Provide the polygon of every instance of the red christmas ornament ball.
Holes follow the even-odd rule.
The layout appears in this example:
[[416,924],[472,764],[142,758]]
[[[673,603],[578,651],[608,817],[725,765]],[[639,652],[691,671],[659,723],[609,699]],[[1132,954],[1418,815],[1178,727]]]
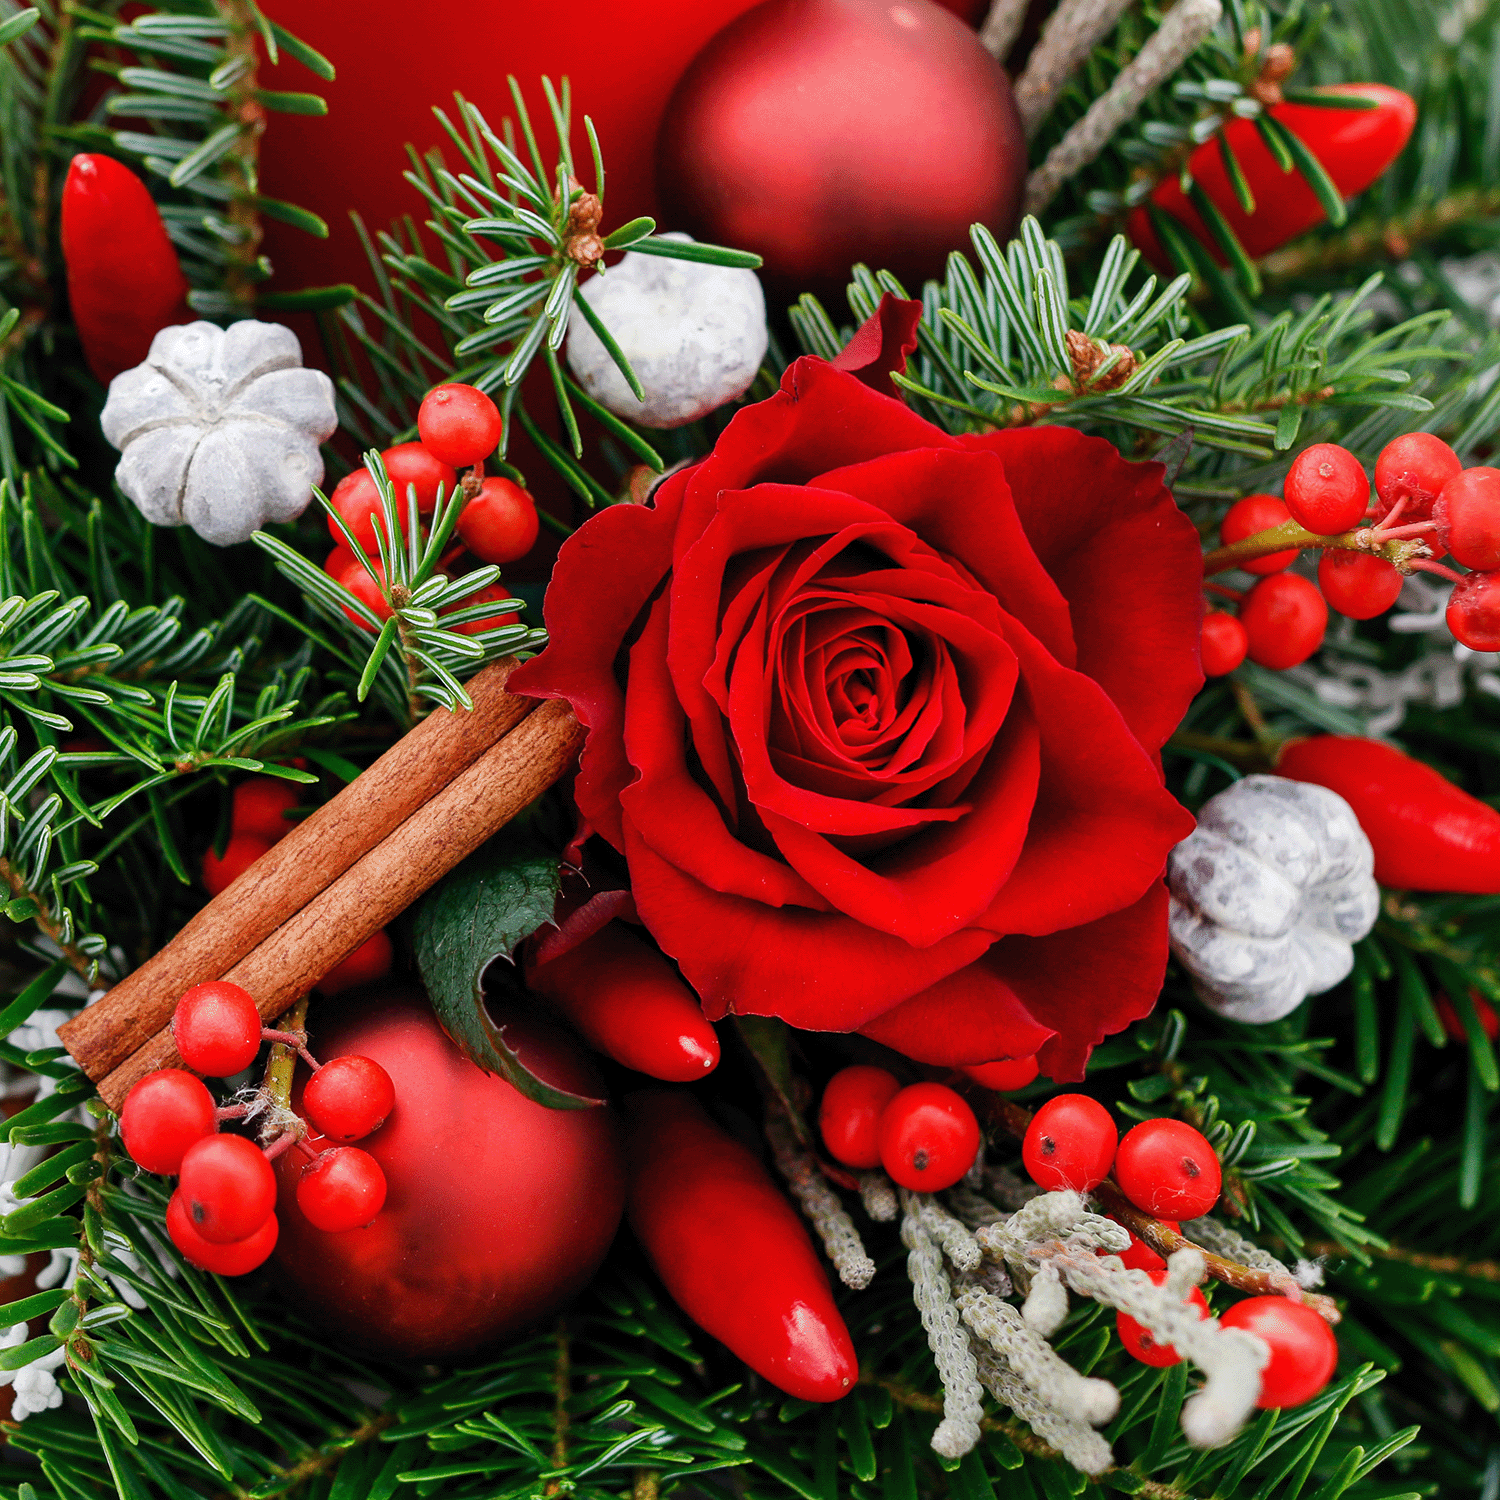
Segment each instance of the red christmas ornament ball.
[[949,251],[968,248],[970,225],[981,222],[1003,241],[1016,224],[1027,162],[1022,128],[1007,78],[968,25],[929,0],[767,0],[720,31],[692,62],[669,101],[658,144],[657,181],[668,227],[762,255],[773,300],[811,289],[843,306],[841,294],[856,261],[892,271],[913,292],[924,279],[941,275]]
[[[383,1208],[366,1228],[326,1233],[313,1227],[297,1206],[296,1188],[306,1158],[298,1151],[286,1152],[277,1162],[281,1232],[275,1260],[282,1280],[312,1316],[349,1344],[401,1359],[442,1359],[493,1342],[544,1320],[591,1279],[614,1236],[624,1202],[623,1158],[613,1109],[553,1110],[530,1101],[508,1083],[470,1063],[445,1035],[420,990],[395,987],[316,1007],[310,1049],[322,1061],[351,1054],[373,1058],[394,1080],[397,1103],[384,1125],[359,1143],[384,1172],[388,1191]],[[551,1081],[598,1096],[581,1055],[567,1039],[548,1033],[529,1042],[524,1052]]]

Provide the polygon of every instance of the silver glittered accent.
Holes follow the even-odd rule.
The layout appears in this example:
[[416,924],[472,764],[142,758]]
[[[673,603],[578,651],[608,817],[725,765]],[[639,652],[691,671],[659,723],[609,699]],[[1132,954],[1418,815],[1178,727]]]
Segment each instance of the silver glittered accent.
[[878,1170],[858,1172],[859,1189],[863,1207],[871,1219],[877,1222],[894,1222],[898,1216],[899,1208],[894,1185],[884,1173]]
[[813,1156],[800,1148],[785,1118],[773,1115],[767,1119],[765,1128],[776,1166],[817,1233],[842,1282],[853,1289],[861,1290],[868,1286],[875,1273],[875,1263],[866,1253],[858,1232],[841,1202],[828,1186]]

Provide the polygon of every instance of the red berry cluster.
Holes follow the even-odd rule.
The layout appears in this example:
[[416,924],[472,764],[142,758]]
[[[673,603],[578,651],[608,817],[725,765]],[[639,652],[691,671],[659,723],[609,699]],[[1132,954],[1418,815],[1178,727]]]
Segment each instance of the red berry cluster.
[[882,1167],[899,1186],[928,1194],[954,1185],[971,1169],[980,1148],[980,1129],[973,1110],[959,1094],[942,1084],[923,1082],[904,1087],[892,1074],[881,1068],[861,1065],[843,1069],[827,1083],[820,1108],[819,1127],[826,1149],[841,1164],[859,1169]]
[[[273,1251],[278,1235],[273,1155],[242,1136],[218,1133],[220,1120],[245,1115],[244,1105],[220,1110],[203,1081],[184,1069],[162,1069],[146,1075],[129,1092],[120,1111],[120,1128],[127,1152],[143,1170],[179,1177],[165,1217],[170,1239],[192,1265],[222,1275],[242,1275],[261,1265]],[[366,1057],[345,1056],[316,1068],[304,1092],[303,1108],[317,1141],[285,1139],[311,1158],[297,1184],[298,1209],[316,1228],[333,1232],[366,1226],[378,1215],[387,1194],[384,1175],[374,1156],[343,1144],[367,1136],[385,1122],[395,1102],[392,1081],[381,1065]],[[265,1037],[283,1038],[264,1029],[253,997],[237,984],[219,980],[194,986],[181,997],[170,1024],[175,1042],[187,1067],[211,1077],[227,1077],[251,1065]]]

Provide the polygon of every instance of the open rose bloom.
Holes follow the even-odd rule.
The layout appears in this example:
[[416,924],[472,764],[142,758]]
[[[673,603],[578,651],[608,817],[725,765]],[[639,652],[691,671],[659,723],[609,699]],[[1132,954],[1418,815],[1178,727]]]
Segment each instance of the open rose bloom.
[[1165,857],[1195,821],[1163,788],[1156,755],[1200,685],[1201,546],[1154,465],[1129,464],[1107,442],[1055,426],[953,438],[846,370],[806,357],[791,365],[776,395],[735,415],[710,457],[660,484],[650,506],[618,505],[594,517],[563,547],[546,602],[551,645],[511,679],[516,691],[566,698],[589,731],[575,791],[581,815],[626,857],[638,915],[698,993],[707,1015],[773,1014],[803,1029],[861,1033],[925,1063],[963,1064],[1036,1054],[1056,1080],[1080,1078],[1091,1046],[1153,1007],[1167,957]]

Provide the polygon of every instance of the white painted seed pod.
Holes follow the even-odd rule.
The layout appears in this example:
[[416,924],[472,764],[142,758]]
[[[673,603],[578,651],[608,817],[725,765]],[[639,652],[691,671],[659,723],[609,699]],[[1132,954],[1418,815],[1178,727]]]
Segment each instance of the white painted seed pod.
[[1200,811],[1197,830],[1172,851],[1168,863],[1170,944],[1205,1004],[1223,1016],[1260,1024],[1282,1018],[1309,995],[1323,993],[1347,976],[1353,965],[1352,944],[1367,935],[1376,920],[1379,902],[1371,846],[1346,801],[1326,788],[1267,775],[1248,776],[1208,801]]
[[104,436],[123,453],[115,473],[117,484],[151,522],[162,525],[189,525],[204,539],[220,546],[243,541],[268,522],[292,520],[303,512],[324,472],[319,446],[337,428],[332,381],[323,372],[303,368],[299,343],[290,328],[246,319],[223,329],[204,321],[164,328],[155,335],[146,362],[113,378],[101,420]]
[[[755,272],[628,251],[619,265],[589,279],[580,290],[625,354],[645,393],[644,402],[636,398],[607,350],[576,305],[570,315],[566,358],[572,371],[587,393],[614,414],[649,428],[670,429],[696,420],[744,393],[752,383],[768,347],[765,298]],[[661,238],[690,241],[690,235],[672,234]]]

